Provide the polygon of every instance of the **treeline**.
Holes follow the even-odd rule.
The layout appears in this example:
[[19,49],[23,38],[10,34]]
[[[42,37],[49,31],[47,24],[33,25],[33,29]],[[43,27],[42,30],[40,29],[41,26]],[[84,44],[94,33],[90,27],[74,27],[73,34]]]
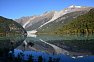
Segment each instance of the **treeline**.
[[48,60],[43,58],[42,55],[37,57],[38,58],[33,58],[35,57],[31,54],[26,56],[28,57],[27,61],[24,57],[24,54],[23,53],[19,53],[17,57],[14,56],[13,53],[10,53],[8,57],[7,62],[59,62],[60,60],[60,58],[57,58],[49,57]]
[[66,23],[63,27],[62,25],[62,29],[61,27],[59,28],[58,29],[55,33],[68,34],[88,34],[86,35],[91,34],[93,34],[94,32],[94,8],[92,9],[87,13],[83,15],[81,15],[71,21],[72,22]]

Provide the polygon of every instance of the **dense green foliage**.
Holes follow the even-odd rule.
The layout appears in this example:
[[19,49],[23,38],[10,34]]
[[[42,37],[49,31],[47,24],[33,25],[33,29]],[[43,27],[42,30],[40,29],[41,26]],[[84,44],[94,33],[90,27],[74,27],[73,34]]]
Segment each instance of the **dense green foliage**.
[[78,33],[83,34],[88,34],[86,35],[91,34],[93,34],[94,32],[94,9],[91,9],[89,12],[83,15],[78,16],[78,17],[71,21],[67,23],[63,26],[59,28],[58,29],[56,32],[56,33],[67,34],[80,34]]
[[11,35],[24,34],[25,32],[25,31],[21,25],[11,19],[3,18],[5,17],[0,16],[0,37],[10,36]]
[[[38,33],[42,33],[42,34],[46,33],[49,34],[47,33],[52,34],[55,32],[55,34],[57,30],[58,31],[58,28],[62,29],[62,25],[63,26],[74,19],[75,18],[79,16],[80,15],[87,13],[89,11],[77,11],[69,13],[68,13],[58,18],[52,22],[51,22],[47,24],[42,27],[40,28],[42,29],[38,29]],[[58,33],[59,33],[60,32],[58,32]]]
[[69,13],[64,15],[60,17],[54,21],[52,22],[47,24],[40,29],[38,29],[38,34],[66,34],[64,35],[69,34],[84,34],[88,35],[89,34],[93,34],[94,32],[94,9],[92,8],[91,10],[87,11],[78,11]]

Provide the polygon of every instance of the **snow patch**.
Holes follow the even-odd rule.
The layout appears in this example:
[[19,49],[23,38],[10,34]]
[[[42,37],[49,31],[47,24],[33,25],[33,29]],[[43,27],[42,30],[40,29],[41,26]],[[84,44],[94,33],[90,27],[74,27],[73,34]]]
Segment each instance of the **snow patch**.
[[26,36],[28,37],[32,37],[36,38],[38,36],[35,34],[31,34],[31,33]]
[[35,30],[31,30],[33,31],[27,31],[27,37],[35,37],[36,39],[37,35],[34,33],[38,32]]
[[27,44],[26,40],[25,39],[23,42],[26,46]]
[[75,59],[77,58],[73,56],[72,58]]
[[35,30],[31,30],[33,31],[27,31],[28,35],[30,33],[33,34],[34,34],[38,31]]
[[23,26],[24,29],[28,23],[31,23],[29,22],[35,18],[36,17],[33,17],[29,19]]
[[82,8],[82,6],[78,6],[73,5],[69,6],[69,8]]
[[79,56],[76,58],[83,58],[85,56]]
[[60,12],[56,11],[55,11],[54,15],[51,20],[50,20],[39,27],[40,28],[49,23],[53,21],[63,15],[69,12],[65,11],[58,11]]

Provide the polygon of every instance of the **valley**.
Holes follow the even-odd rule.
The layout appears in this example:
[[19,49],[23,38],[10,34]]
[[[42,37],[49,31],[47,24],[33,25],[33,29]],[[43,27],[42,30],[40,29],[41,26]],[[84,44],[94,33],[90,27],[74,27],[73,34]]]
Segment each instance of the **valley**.
[[51,11],[46,12],[40,15],[32,16],[22,17],[18,19],[12,20],[13,19],[8,19],[1,16],[0,17],[0,45],[2,46],[0,51],[3,53],[3,51],[7,50],[6,48],[8,48],[8,51],[7,53],[11,50],[13,54],[15,47],[15,50],[21,50],[23,53],[27,51],[32,51],[37,53],[39,52],[47,54],[57,55],[57,56],[61,54],[72,58],[84,57],[92,55],[94,55],[94,36],[94,9],[93,7],[77,6],[72,5],[62,10],[58,11],[53,10]]

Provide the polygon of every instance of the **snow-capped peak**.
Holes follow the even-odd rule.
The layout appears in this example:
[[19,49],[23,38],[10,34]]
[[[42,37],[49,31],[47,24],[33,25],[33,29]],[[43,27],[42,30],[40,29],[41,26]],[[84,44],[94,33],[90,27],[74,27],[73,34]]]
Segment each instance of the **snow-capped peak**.
[[58,18],[68,13],[78,11],[85,10],[81,8],[85,8],[81,6],[70,5],[72,6],[70,6],[67,8],[63,10],[59,11],[52,11],[54,12],[54,16],[51,18],[53,19],[51,19],[45,23],[40,26],[39,28],[40,28],[49,23],[52,22]]
[[62,10],[60,11],[52,11],[54,12],[54,16],[51,18],[53,19],[51,19],[45,23],[40,26],[39,28],[40,28],[49,23],[55,20],[61,16],[69,12]]
[[69,6],[69,8],[82,8],[82,6],[78,6],[73,5]]
[[[78,6],[72,5],[68,7],[63,10],[57,11],[58,10],[54,11],[56,10],[48,11],[40,15],[36,16],[27,17],[20,19],[20,22],[18,21],[25,29],[29,31],[30,30],[34,30],[41,29],[41,28],[49,23],[53,22],[54,21],[60,17],[68,13],[80,11],[82,11],[86,10],[86,11],[90,10],[90,7],[82,6]],[[61,19],[66,19],[67,17],[68,16],[64,17]],[[36,31],[32,31],[35,32],[36,34]],[[58,22],[57,20],[56,22]],[[75,18],[75,17],[74,16],[74,18]],[[63,23],[63,22],[62,21],[62,23]],[[31,32],[30,31],[30,33],[31,33]]]

